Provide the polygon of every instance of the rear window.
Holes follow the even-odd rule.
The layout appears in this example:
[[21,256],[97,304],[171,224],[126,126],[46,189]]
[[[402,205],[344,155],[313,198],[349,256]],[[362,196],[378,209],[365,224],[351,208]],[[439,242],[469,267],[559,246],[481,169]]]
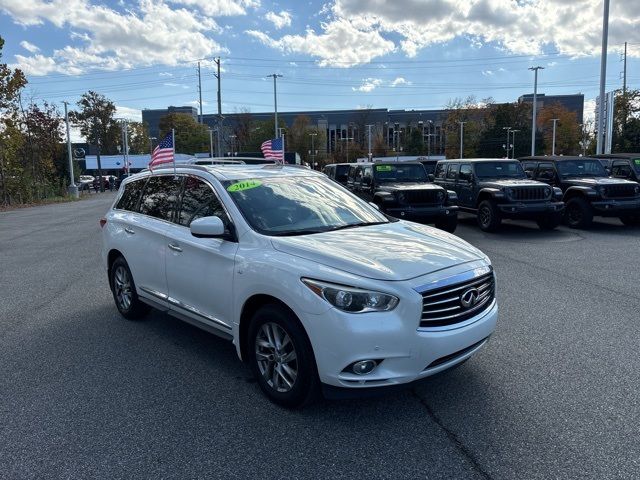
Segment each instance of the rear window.
[[336,165],[335,179],[339,181],[346,181],[348,178],[350,166],[348,165]]
[[138,203],[139,198],[143,188],[147,179],[146,178],[138,180],[129,183],[125,185],[123,193],[115,208],[117,209],[131,211],[137,211]]

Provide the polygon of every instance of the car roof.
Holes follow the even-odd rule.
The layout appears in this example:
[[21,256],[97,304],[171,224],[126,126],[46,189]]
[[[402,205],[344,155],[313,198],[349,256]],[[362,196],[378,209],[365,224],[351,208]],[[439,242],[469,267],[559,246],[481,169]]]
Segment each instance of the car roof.
[[[210,173],[221,181],[228,180],[243,180],[247,179],[300,176],[307,176],[311,177],[316,176],[326,178],[326,176],[320,172],[298,166],[288,165],[267,164],[249,165],[236,164],[230,165],[190,165],[178,164],[176,167],[176,173],[187,173],[197,171]],[[155,169],[153,173],[163,174],[172,173],[174,170],[173,166],[166,166],[164,167]]]
[[503,162],[505,163],[518,161],[514,159],[496,158],[466,158],[464,159],[453,159],[439,160],[438,163],[442,162],[443,163],[472,163],[493,162]]
[[586,160],[598,160],[588,156],[561,156],[555,155],[557,156],[533,156],[521,157],[517,160],[524,161],[565,161]]
[[640,153],[614,153],[610,154],[604,154],[596,155],[592,156],[595,158],[602,159],[612,159],[610,160],[619,159],[635,159],[640,158]]

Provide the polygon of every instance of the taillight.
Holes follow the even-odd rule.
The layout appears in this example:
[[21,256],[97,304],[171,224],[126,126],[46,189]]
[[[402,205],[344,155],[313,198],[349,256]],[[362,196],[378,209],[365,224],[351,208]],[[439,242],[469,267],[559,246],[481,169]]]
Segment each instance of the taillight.
[[106,224],[107,222],[107,219],[104,217],[103,217],[99,220],[99,224],[102,229]]

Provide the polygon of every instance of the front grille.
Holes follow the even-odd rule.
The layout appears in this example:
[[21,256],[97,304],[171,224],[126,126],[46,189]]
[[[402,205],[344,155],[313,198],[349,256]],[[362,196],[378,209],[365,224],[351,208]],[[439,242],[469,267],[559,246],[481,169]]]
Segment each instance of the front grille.
[[537,200],[545,200],[549,198],[549,194],[550,188],[548,187],[521,187],[512,189],[511,198],[514,200],[522,201]]
[[430,189],[428,190],[409,190],[402,192],[401,196],[405,197],[404,198],[404,203],[413,205],[416,204],[440,204],[444,199],[444,191],[437,189]]
[[[495,295],[495,280],[493,272],[486,274],[464,282],[427,291],[422,293],[423,299],[423,307],[420,327],[436,327],[454,325],[469,319],[478,314],[491,305]],[[466,307],[462,304],[462,296],[471,289],[475,289],[478,298],[475,303]]]
[[448,362],[465,355],[481,345],[490,337],[486,337],[478,342],[470,346],[446,356],[441,357],[435,360],[428,365],[424,370],[426,370],[437,367]]
[[618,198],[633,197],[636,195],[635,190],[635,185],[631,184],[628,185],[624,184],[618,185],[607,185],[605,188],[606,193],[606,197],[611,198]]

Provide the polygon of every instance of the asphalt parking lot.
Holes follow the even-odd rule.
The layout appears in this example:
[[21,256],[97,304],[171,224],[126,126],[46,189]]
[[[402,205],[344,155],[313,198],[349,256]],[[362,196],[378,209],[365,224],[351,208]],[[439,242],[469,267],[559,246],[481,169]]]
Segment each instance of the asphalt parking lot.
[[500,321],[496,332],[485,349],[461,367],[425,381],[404,392],[375,399],[335,402],[321,401],[302,411],[288,411],[272,405],[261,393],[230,343],[156,311],[142,322],[126,322],[116,312],[99,259],[100,238],[98,222],[114,195],[107,192],[79,202],[16,210],[0,214],[0,478],[454,478],[539,479],[558,478],[640,478],[640,358],[638,354],[640,318],[640,228],[623,227],[616,219],[596,223],[593,230],[543,232],[527,222],[510,222],[500,234],[483,234],[469,217],[463,218],[457,234],[485,251],[493,260],[499,283]]

